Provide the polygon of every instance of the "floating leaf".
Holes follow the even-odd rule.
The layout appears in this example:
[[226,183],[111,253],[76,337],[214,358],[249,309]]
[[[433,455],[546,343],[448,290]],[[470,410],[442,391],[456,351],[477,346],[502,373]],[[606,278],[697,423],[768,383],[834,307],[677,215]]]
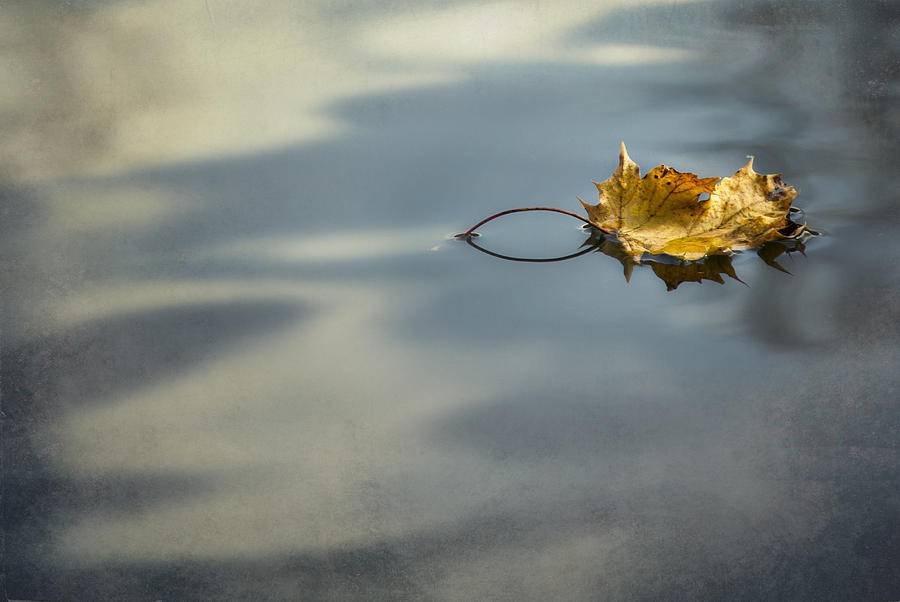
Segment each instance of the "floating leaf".
[[[527,207],[504,210],[484,219],[456,237],[483,252],[502,259],[531,262],[548,262],[568,260],[596,250],[622,262],[626,280],[630,280],[635,264],[650,263],[655,275],[665,282],[668,290],[674,290],[682,283],[708,280],[724,284],[725,276],[743,283],[732,265],[732,254],[746,248],[756,248],[760,258],[772,268],[788,273],[776,260],[781,254],[804,250],[804,239],[819,234],[790,218],[791,213],[802,216],[802,212],[790,205],[798,192],[781,181],[781,174],[763,175],[752,170],[752,159],[732,176],[725,178],[702,178],[661,165],[642,177],[638,165],[631,160],[623,142],[617,169],[610,178],[597,185],[600,201],[595,206],[581,201],[588,214],[587,218],[567,210],[551,207]],[[484,248],[472,241],[479,227],[505,215],[527,211],[547,211],[565,214],[585,222],[590,228],[590,235],[580,251],[559,257],[545,258],[511,257]],[[706,200],[699,199],[704,193],[709,195]]]
[[[791,204],[798,192],[781,181],[781,174],[765,175],[756,173],[752,168],[753,158],[730,178],[700,178],[690,173],[682,173],[664,165],[658,166],[642,177],[638,165],[632,161],[622,143],[618,167],[610,178],[601,183],[595,183],[599,192],[599,202],[595,206],[581,201],[587,212],[590,223],[601,230],[614,232],[625,252],[638,263],[646,252],[655,255],[664,254],[694,261],[707,256],[722,255],[741,248],[757,248],[768,242],[800,236],[807,228],[789,219]],[[701,201],[699,197],[706,192],[708,199]]]

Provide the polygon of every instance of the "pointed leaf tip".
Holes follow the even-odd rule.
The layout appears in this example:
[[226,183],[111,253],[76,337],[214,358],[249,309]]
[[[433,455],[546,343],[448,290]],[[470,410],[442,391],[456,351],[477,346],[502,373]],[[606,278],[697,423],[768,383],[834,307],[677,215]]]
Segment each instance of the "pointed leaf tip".
[[628,154],[626,146],[623,140],[621,143],[620,150],[619,163],[620,167],[624,165],[627,161],[628,162],[632,160]]
[[[768,241],[786,238],[782,231],[787,223],[787,212],[796,193],[794,189],[782,183],[777,175],[762,176],[753,170],[753,157],[749,156],[745,166],[727,178],[698,178],[695,174],[679,172],[663,165],[655,168],[641,179],[639,166],[628,157],[626,145],[622,141],[618,167],[607,180],[595,184],[599,193],[599,203],[593,206],[583,202],[592,226],[616,233],[626,252],[637,258],[644,253],[680,256],[689,261],[725,251],[741,244],[757,247]],[[700,196],[709,194],[708,198],[698,202]],[[758,203],[771,198],[775,203]]]

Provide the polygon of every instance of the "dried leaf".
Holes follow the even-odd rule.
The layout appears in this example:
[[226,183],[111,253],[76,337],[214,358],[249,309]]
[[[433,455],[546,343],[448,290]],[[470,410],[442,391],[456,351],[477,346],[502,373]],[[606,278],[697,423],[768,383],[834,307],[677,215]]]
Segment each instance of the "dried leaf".
[[[690,173],[682,173],[664,165],[657,166],[641,178],[639,166],[632,161],[622,143],[618,167],[610,178],[601,183],[595,183],[599,192],[599,202],[595,206],[582,201],[591,224],[603,230],[614,232],[626,253],[639,263],[643,253],[672,255],[687,260],[694,260],[713,255],[722,255],[738,249],[759,247],[767,242],[794,237],[805,231],[805,227],[790,220],[788,215],[797,190],[781,182],[781,174],[765,175],[756,173],[752,168],[753,158],[730,178],[700,178]],[[709,199],[700,202],[699,197],[706,192]]]

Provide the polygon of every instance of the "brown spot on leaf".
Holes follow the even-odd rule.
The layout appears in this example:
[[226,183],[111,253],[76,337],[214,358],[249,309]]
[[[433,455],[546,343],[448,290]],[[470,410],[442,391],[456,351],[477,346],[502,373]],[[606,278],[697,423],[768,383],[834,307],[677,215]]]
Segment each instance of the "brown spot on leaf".
[[[663,165],[657,166],[641,179],[639,168],[628,155],[623,142],[618,167],[611,177],[598,184],[599,202],[595,205],[584,203],[590,222],[601,229],[617,231],[624,250],[639,262],[641,254],[668,254],[690,260],[729,252],[735,245],[757,247],[767,242],[797,235],[807,229],[788,219],[791,202],[797,193],[795,189],[782,183],[780,174],[768,176],[752,171],[752,158],[746,166],[729,178],[699,178],[693,173],[683,173]],[[701,195],[710,197],[699,201]]]

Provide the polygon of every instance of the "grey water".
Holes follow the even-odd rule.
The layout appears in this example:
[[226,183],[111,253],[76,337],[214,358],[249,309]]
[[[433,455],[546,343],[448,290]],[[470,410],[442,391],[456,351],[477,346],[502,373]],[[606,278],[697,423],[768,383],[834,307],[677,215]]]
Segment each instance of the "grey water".
[[[784,0],[541,2],[174,2],[46,2],[3,3],[0,195],[2,199],[2,499],[4,595],[21,600],[900,600],[900,259],[897,160],[900,155],[900,14],[897,3]],[[575,211],[614,170],[621,140],[644,172],[661,163],[705,177],[731,175],[752,156],[760,173],[782,173],[816,237],[777,258],[779,271],[748,250],[731,258],[737,277],[667,286],[649,265],[636,265],[627,281],[620,262],[599,252],[553,263],[510,262],[481,253],[450,236],[503,209],[545,204]],[[586,237],[578,221],[558,214],[523,213],[485,224],[478,242],[501,254],[539,258],[575,254]]]

